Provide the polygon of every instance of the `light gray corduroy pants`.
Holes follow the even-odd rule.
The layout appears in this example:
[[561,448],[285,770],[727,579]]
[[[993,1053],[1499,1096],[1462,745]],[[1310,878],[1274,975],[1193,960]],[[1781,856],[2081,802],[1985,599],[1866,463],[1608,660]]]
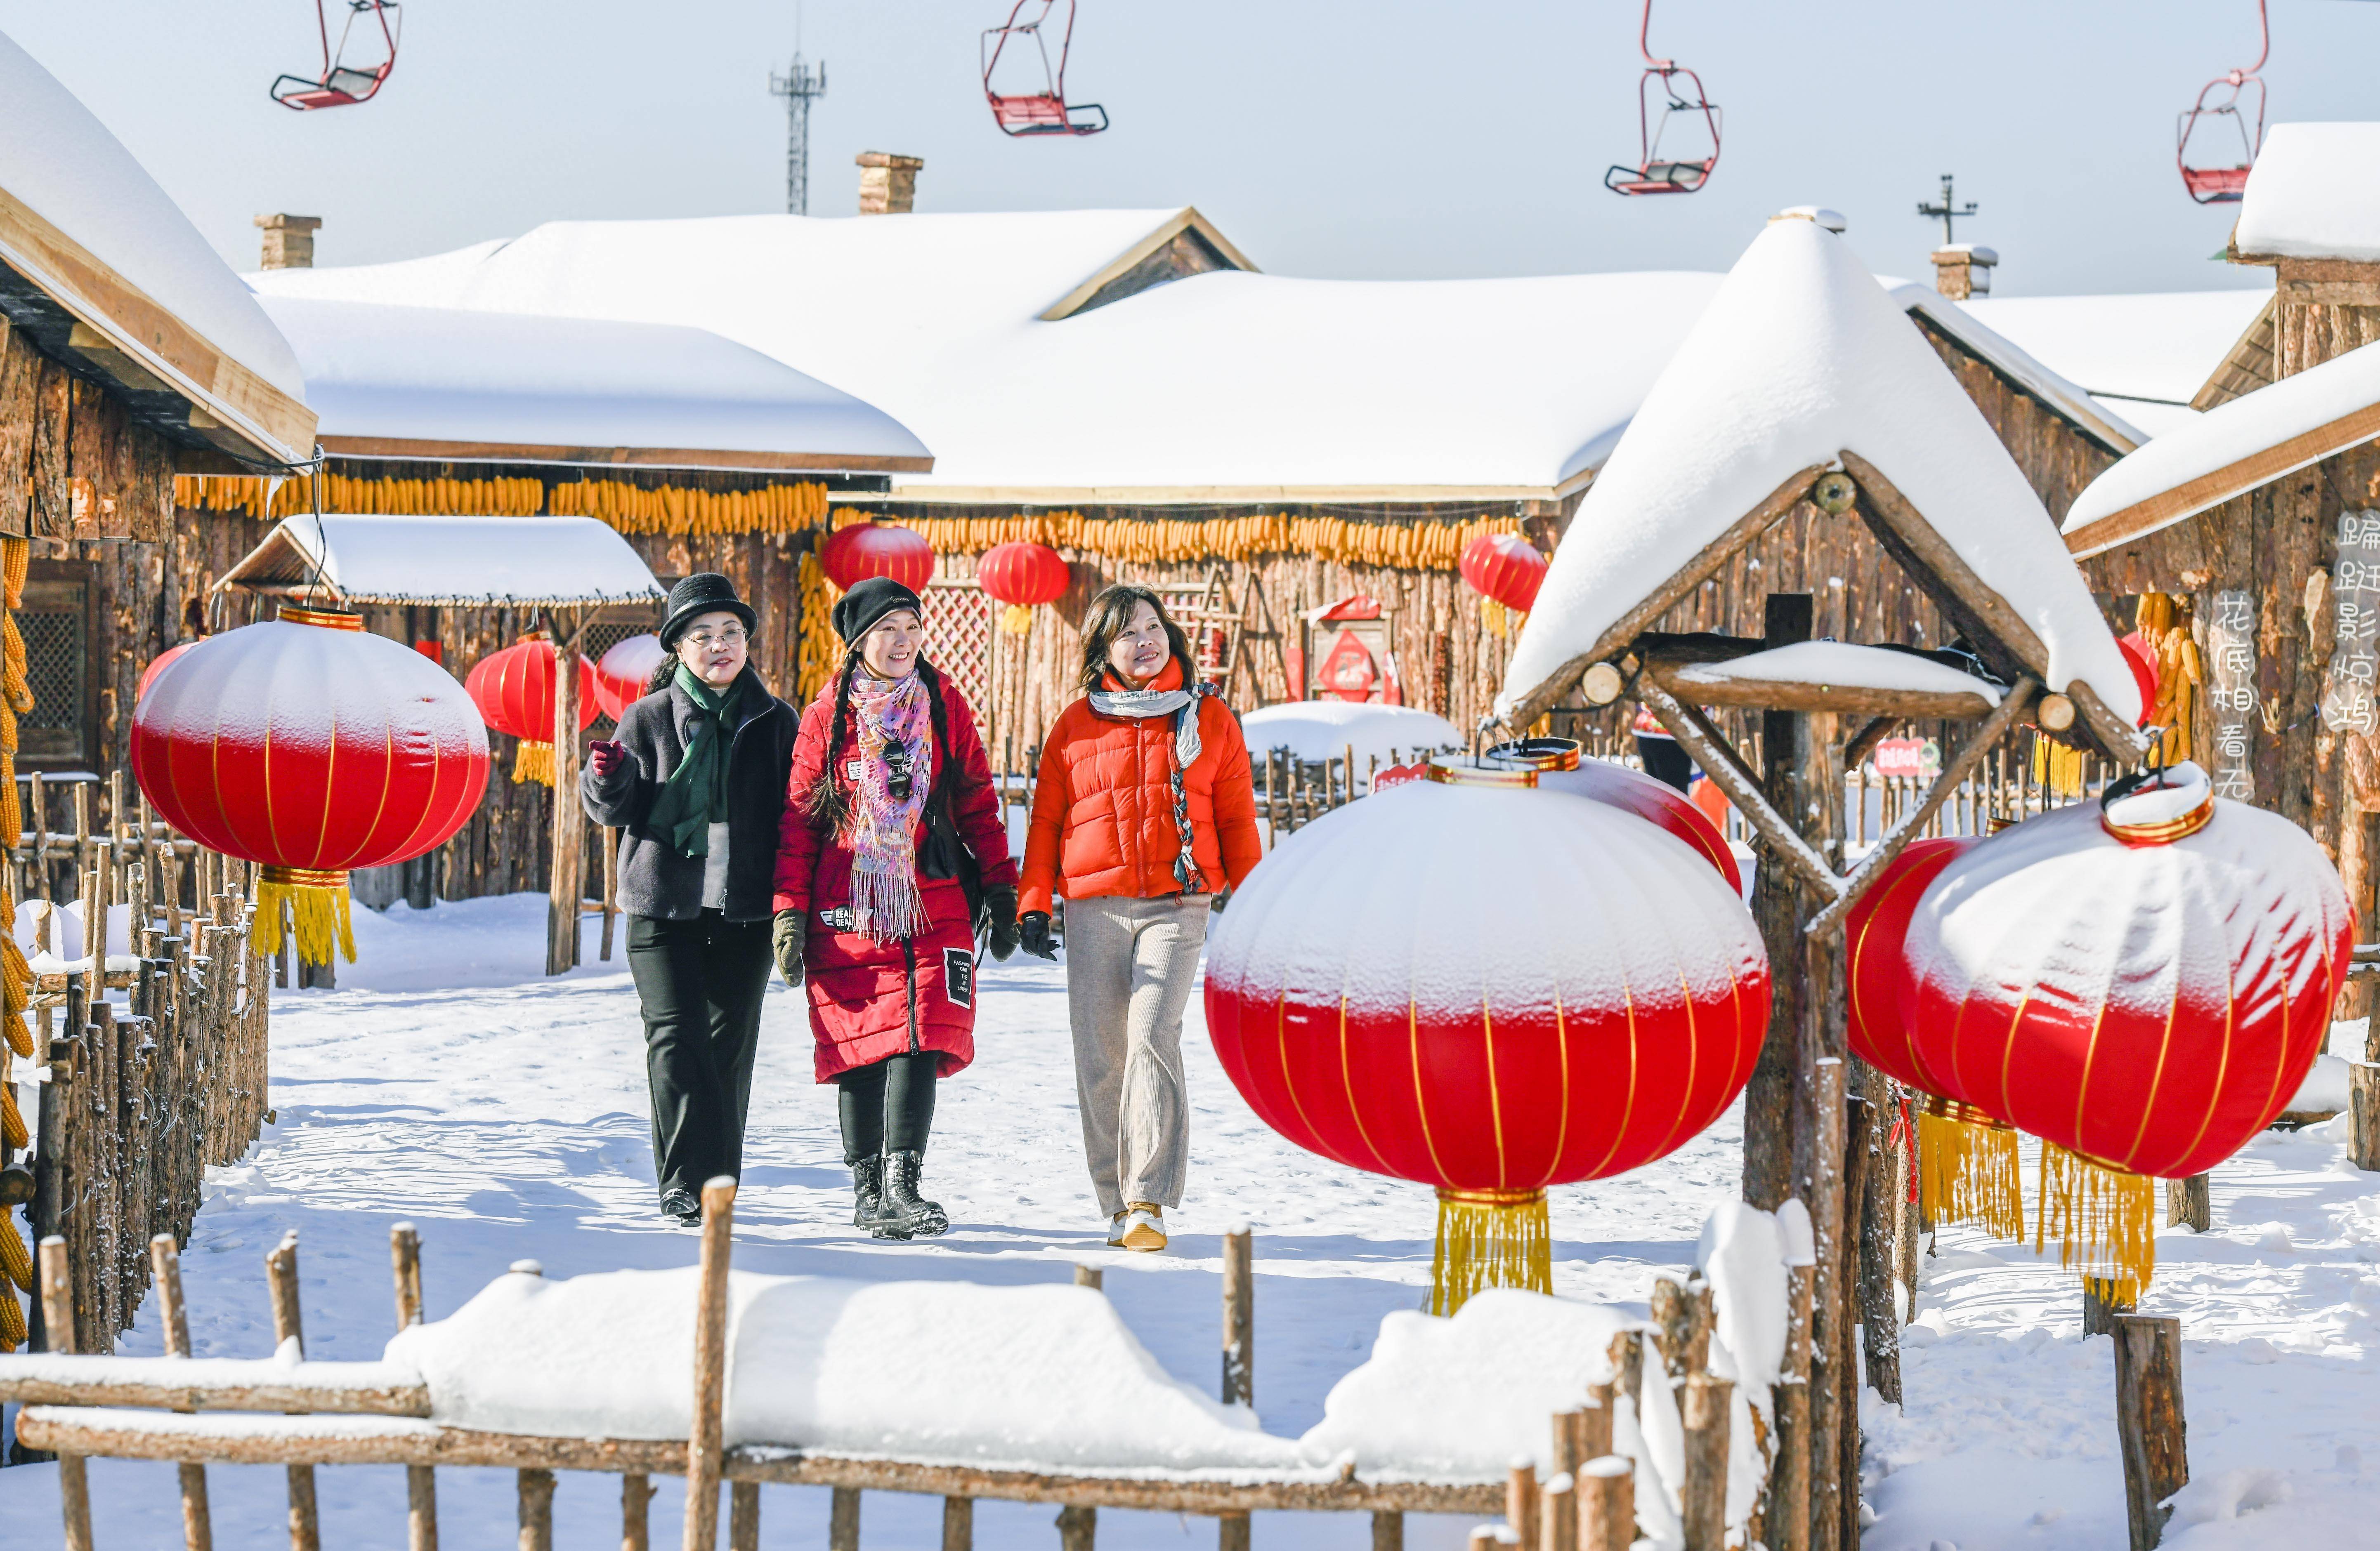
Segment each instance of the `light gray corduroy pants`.
[[1100,1209],[1111,1218],[1134,1201],[1178,1207],[1186,1176],[1188,1114],[1180,1046],[1183,1022],[1206,935],[1210,896],[1199,895],[1150,898],[1093,898],[1066,901],[1064,942],[1070,1017],[1086,1154]]

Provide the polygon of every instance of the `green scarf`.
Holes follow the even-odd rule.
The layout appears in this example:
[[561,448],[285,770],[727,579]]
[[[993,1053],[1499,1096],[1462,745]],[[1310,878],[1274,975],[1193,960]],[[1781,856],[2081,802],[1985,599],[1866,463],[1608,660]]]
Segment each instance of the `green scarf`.
[[710,825],[727,821],[729,758],[733,737],[739,723],[737,712],[745,693],[745,676],[740,676],[723,691],[714,691],[681,664],[675,671],[674,685],[686,693],[699,711],[691,741],[653,803],[648,826],[666,837],[683,857],[695,858],[708,855]]

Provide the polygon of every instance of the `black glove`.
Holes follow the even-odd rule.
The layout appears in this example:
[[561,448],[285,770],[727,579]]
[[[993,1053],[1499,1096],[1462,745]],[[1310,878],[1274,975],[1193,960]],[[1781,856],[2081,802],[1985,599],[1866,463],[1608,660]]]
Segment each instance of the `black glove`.
[[987,891],[985,899],[989,918],[986,946],[994,961],[1004,962],[1014,953],[1019,942],[1019,927],[1017,911],[1017,891],[1013,886]]
[[1047,961],[1055,961],[1056,953],[1050,933],[1050,915],[1045,912],[1026,912],[1021,918],[1020,943],[1026,952]]
[[1209,903],[1210,915],[1223,913],[1233,892],[1228,888],[1211,894]]
[[772,953],[777,966],[789,988],[801,986],[804,976],[804,956],[806,942],[806,923],[803,912],[785,910],[775,914],[772,930]]

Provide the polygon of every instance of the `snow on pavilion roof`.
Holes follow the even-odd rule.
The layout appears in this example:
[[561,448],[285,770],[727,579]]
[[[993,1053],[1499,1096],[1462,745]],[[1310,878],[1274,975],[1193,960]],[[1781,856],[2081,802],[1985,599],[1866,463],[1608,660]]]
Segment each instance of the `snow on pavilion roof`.
[[230,428],[249,454],[287,463],[309,456],[314,426],[295,355],[256,299],[140,164],[89,109],[11,40],[0,36],[0,263],[24,278],[38,297],[0,285],[8,315],[54,307],[97,335],[92,347],[132,362],[129,371],[152,390],[165,387]]
[[2001,642],[2012,651],[2039,653],[2024,666],[2055,690],[2086,684],[2111,715],[2129,725],[2141,709],[2130,669],[2040,501],[1957,381],[1837,236],[1807,219],[1778,218],[1752,243],[1653,389],[1581,505],[1557,552],[1516,648],[1497,707],[1506,716],[1565,693],[1587,665],[1620,651],[1650,619],[1642,616],[1703,557],[1754,536],[1746,519],[1792,491],[1795,479],[1854,456],[1889,483],[1944,551],[2035,640]]
[[863,401],[742,345],[690,327],[268,296],[263,305],[296,349],[326,450],[360,456],[686,467],[923,471],[933,465],[926,447],[901,423]]
[[2380,122],[2278,123],[2267,131],[2248,179],[2231,241],[2232,251],[2243,258],[2335,260],[2380,263]]
[[2143,538],[2240,494],[2380,435],[2380,344],[2365,345],[2216,406],[2189,427],[2160,438],[2106,469],[2077,496],[2063,529],[2070,552],[2085,558]]
[[659,600],[664,594],[648,567],[618,532],[599,519],[583,517],[423,516],[311,514],[284,520],[216,585],[291,597],[326,590],[337,602],[458,607],[520,605],[577,606]]

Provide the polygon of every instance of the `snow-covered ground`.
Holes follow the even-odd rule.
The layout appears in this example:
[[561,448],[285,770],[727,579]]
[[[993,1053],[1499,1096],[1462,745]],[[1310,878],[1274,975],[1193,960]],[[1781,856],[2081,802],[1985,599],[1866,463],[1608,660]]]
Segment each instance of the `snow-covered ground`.
[[[430,1315],[440,1318],[524,1255],[552,1275],[692,1263],[695,1238],[654,1218],[640,1038],[625,971],[598,962],[552,982],[541,979],[542,895],[357,915],[363,963],[342,968],[342,990],[276,995],[273,1085],[278,1121],[242,1165],[217,1172],[184,1264],[200,1356],[264,1356],[272,1346],[261,1257],[287,1228],[298,1230],[310,1353],[334,1360],[376,1357],[393,1329],[386,1230],[401,1218],[421,1226]],[[1320,1420],[1325,1393],[1369,1355],[1380,1317],[1425,1298],[1435,1208],[1426,1189],[1348,1172],[1290,1148],[1253,1117],[1221,1076],[1193,1010],[1186,1051],[1195,1102],[1193,1182],[1170,1254],[1139,1257],[1104,1248],[1080,1161],[1061,970],[1029,962],[987,969],[978,1065],[943,1089],[927,1180],[957,1225],[948,1238],[898,1246],[853,1233],[830,1091],[814,1087],[799,1008],[778,988],[765,1023],[736,1250],[743,1269],[883,1278],[960,1278],[999,1284],[1065,1280],[1077,1261],[1104,1266],[1108,1295],[1140,1339],[1175,1376],[1210,1387],[1219,1367],[1220,1231],[1244,1218],[1257,1230],[1257,1406],[1269,1431],[1294,1436]],[[2357,1545],[2380,1510],[2380,1181],[2347,1171],[2339,1122],[2294,1136],[2270,1135],[2216,1175],[2214,1233],[2165,1232],[2148,1310],[2183,1316],[2193,1484],[2167,1544],[2186,1550]],[[2095,1548],[2122,1544],[2108,1343],[2081,1340],[2075,1284],[2023,1249],[1946,1230],[1908,1339],[1906,1415],[1870,1403],[1871,1551]],[[1642,1305],[1654,1269],[1686,1266],[1705,1215],[1735,1192],[1741,1128],[1734,1111],[1668,1160],[1627,1178],[1554,1193],[1558,1293]],[[99,1544],[110,1551],[180,1545],[174,1473],[165,1466],[93,1463]],[[324,1545],[362,1549],[404,1545],[402,1472],[344,1467],[322,1474]],[[514,1544],[510,1472],[441,1471],[443,1544],[461,1551]],[[271,1545],[285,1533],[280,1471],[211,1471],[218,1545]],[[0,1545],[57,1545],[55,1472],[30,1466],[0,1472]],[[557,1498],[558,1545],[609,1544],[618,1532],[615,1480],[565,1475]],[[863,1533],[871,1551],[939,1545],[938,1503],[869,1493]],[[823,1490],[772,1487],[763,1494],[765,1546],[821,1545],[828,1507]],[[1115,1550],[1213,1545],[1212,1521],[1106,1511],[1099,1543]],[[1259,1544],[1330,1548],[1369,1544],[1360,1517],[1258,1516]],[[986,1551],[1053,1545],[1052,1509],[980,1503],[976,1522]],[[1414,1520],[1415,1549],[1461,1545],[1462,1521]],[[676,1484],[659,1483],[654,1543],[678,1539]],[[160,1351],[152,1310],[122,1350]]]

